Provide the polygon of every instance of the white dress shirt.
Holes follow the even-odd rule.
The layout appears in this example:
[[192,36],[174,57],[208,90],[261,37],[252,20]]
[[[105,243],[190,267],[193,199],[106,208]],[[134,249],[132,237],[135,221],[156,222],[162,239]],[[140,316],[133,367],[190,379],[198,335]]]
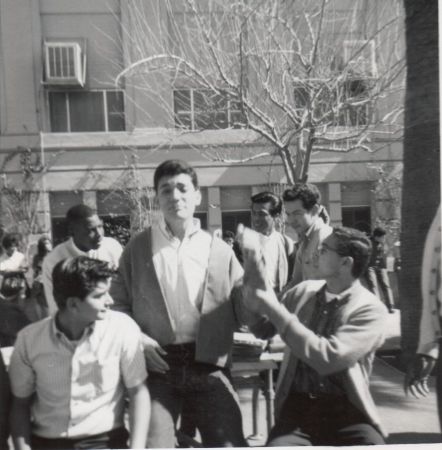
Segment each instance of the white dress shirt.
[[200,318],[200,309],[206,278],[212,237],[206,232],[201,230],[199,220],[195,218],[182,241],[173,236],[163,219],[157,226],[152,228],[152,242],[153,262],[162,293],[165,300],[176,338],[175,343],[195,342]]

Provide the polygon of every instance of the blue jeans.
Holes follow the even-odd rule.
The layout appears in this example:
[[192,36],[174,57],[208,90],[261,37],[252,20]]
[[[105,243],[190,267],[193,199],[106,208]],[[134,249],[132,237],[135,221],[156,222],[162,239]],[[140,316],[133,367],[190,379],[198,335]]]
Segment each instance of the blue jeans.
[[184,403],[186,407],[186,413],[191,421],[198,429],[201,435],[203,447],[246,447],[247,443],[243,435],[241,414],[238,399],[229,379],[229,372],[212,365],[195,362],[194,357],[194,344],[165,346],[168,354],[165,358],[169,365],[170,369],[166,374],[149,373],[148,384],[152,403],[151,420],[147,444],[148,448],[175,448],[175,432],[178,419],[181,415]]

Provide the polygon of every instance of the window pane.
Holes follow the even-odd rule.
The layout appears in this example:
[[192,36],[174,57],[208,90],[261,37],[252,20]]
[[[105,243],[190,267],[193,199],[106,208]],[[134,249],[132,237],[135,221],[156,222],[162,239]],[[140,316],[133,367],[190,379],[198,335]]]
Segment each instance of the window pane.
[[78,132],[82,131],[86,132],[105,131],[103,96],[103,92],[72,92],[68,94],[69,96],[69,105],[71,128],[71,132]]
[[191,110],[190,90],[175,90],[174,93],[174,111],[175,113],[184,112],[190,112]]
[[124,97],[123,92],[119,91],[109,91],[107,94],[108,122],[108,131],[124,131],[125,129],[124,101]]
[[176,128],[188,129],[192,129],[191,114],[189,113],[178,113],[180,114],[175,114],[175,124]]
[[50,123],[52,132],[67,132],[68,130],[67,120],[66,99],[66,94],[61,92],[49,92]]

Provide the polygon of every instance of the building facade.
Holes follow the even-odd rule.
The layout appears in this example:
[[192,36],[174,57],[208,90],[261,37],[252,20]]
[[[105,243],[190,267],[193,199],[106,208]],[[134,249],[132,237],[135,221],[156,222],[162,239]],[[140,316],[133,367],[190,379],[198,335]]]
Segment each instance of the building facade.
[[[238,222],[250,224],[250,195],[265,189],[280,192],[288,181],[279,157],[269,156],[256,159],[252,156],[269,151],[269,143],[250,129],[235,126],[241,112],[233,100],[223,107],[223,116],[209,117],[199,108],[201,92],[191,86],[177,88],[168,80],[162,79],[147,93],[132,82],[115,84],[115,80],[135,51],[126,35],[135,22],[127,2],[120,0],[0,0],[0,156],[2,189],[2,225],[4,229],[15,228],[17,221],[5,195],[19,189],[18,205],[28,201],[27,209],[20,220],[33,220],[32,234],[50,232],[57,241],[65,235],[63,218],[68,208],[80,201],[90,205],[114,227],[139,227],[134,223],[142,214],[141,209],[155,212],[152,190],[154,168],[164,159],[177,158],[189,161],[197,169],[203,196],[197,214],[207,230],[233,229]],[[370,151],[360,148],[347,152],[320,150],[313,152],[308,181],[318,184],[333,225],[342,224],[370,231],[386,202],[398,203],[395,199],[379,198],[376,187],[381,173],[400,173],[402,161],[402,142],[394,130],[380,127],[370,141]],[[343,15],[350,2],[335,0]],[[146,8],[161,8],[161,2],[146,1]],[[376,22],[376,8],[370,8],[371,20]],[[166,104],[173,114],[166,114],[160,104]],[[196,132],[182,133],[178,124]],[[396,212],[381,212],[394,220]],[[384,55],[374,52],[372,57],[381,60]],[[29,190],[39,194],[29,199]],[[158,26],[152,18],[151,27]],[[398,92],[397,101],[402,101]]]

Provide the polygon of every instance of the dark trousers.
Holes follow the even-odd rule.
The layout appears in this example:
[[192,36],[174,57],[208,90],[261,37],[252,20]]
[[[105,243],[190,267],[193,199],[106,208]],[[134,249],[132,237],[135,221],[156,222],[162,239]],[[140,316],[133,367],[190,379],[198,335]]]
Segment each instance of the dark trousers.
[[77,439],[67,439],[61,438],[49,439],[33,435],[31,439],[31,448],[34,450],[39,449],[43,450],[50,449],[64,450],[65,449],[73,450],[86,449],[123,449],[128,448],[128,440],[129,434],[125,428],[118,428],[108,432]]
[[291,446],[308,445],[321,446],[380,445],[385,443],[381,435],[372,425],[368,423],[366,417],[344,397],[326,396],[312,398],[307,394],[291,394],[284,404],[279,417],[269,436],[267,446]]
[[381,288],[384,297],[384,301],[387,307],[391,311],[394,307],[394,302],[393,293],[390,284],[388,273],[386,269],[382,268],[372,267],[368,267],[366,275],[367,285],[368,289],[380,299],[382,300],[381,292],[379,288]]
[[183,411],[185,404],[185,412],[189,420],[200,431],[203,447],[224,447],[228,446],[243,447],[247,445],[242,428],[242,419],[238,400],[231,383],[229,372],[212,365],[194,362],[195,354],[194,345],[190,344],[165,346],[168,354],[165,358],[171,370],[164,374],[149,372],[148,385],[151,397],[151,419],[148,440],[147,444],[149,448],[175,448],[175,433],[177,422]]

